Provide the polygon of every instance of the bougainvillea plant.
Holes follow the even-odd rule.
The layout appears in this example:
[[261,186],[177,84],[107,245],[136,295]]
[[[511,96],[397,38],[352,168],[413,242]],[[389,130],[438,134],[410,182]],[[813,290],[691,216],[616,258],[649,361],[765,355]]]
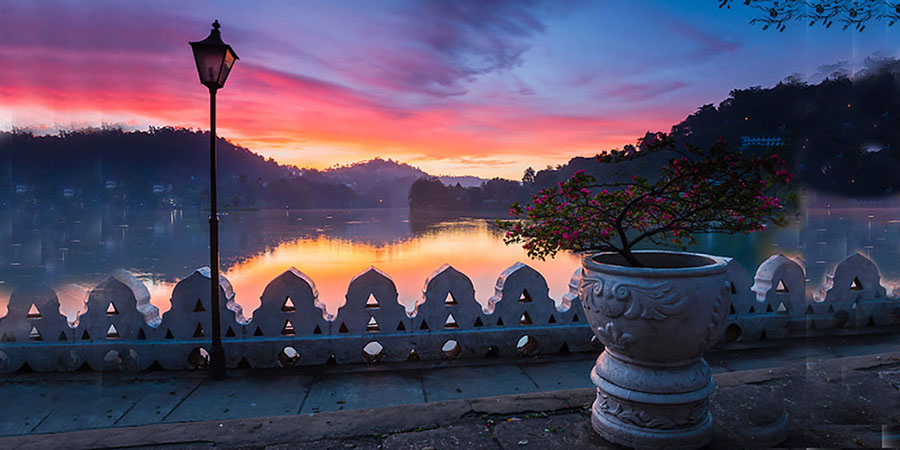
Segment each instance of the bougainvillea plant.
[[776,197],[794,178],[785,161],[771,152],[755,156],[729,149],[721,140],[707,149],[689,145],[677,150],[674,141],[664,133],[657,133],[650,138],[641,140],[637,151],[614,151],[596,157],[602,163],[612,163],[638,158],[661,151],[670,151],[672,156],[653,180],[640,176],[633,176],[630,182],[599,183],[581,170],[556,186],[539,191],[527,205],[514,204],[509,212],[513,220],[498,220],[498,225],[506,231],[505,244],[522,243],[529,257],[543,259],[562,250],[581,252],[617,252],[630,266],[644,267],[632,251],[637,244],[647,242],[660,246],[672,246],[685,249],[688,244],[696,244],[695,235],[702,233],[748,233],[765,229],[767,223],[786,224],[785,200]]

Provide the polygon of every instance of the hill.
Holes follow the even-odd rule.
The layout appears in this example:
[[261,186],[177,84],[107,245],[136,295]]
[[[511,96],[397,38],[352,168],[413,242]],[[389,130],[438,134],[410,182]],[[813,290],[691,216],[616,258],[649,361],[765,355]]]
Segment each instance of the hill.
[[[204,207],[208,205],[209,163],[209,135],[203,132],[165,127],[145,131],[125,132],[119,129],[95,129],[40,136],[25,132],[0,132],[0,202],[13,205],[54,206],[117,203],[140,206],[183,207]],[[340,183],[327,180],[302,177],[297,168],[280,164],[220,138],[217,142],[219,191],[220,204],[225,207],[294,208],[355,207],[365,203],[356,192]]]
[[[320,171],[319,174],[328,180],[348,186],[363,197],[374,201],[372,207],[407,207],[409,188],[416,179],[429,176],[423,171],[410,165],[389,159],[375,158],[374,159],[336,167]],[[304,172],[312,172],[308,170]]]
[[[852,75],[837,73],[817,84],[807,84],[794,75],[770,88],[754,87],[733,90],[728,97],[717,105],[707,104],[670,129],[670,134],[680,143],[686,142],[704,147],[721,138],[730,144],[750,151],[774,144],[790,160],[802,183],[815,190],[855,197],[878,196],[900,191],[900,141],[900,60],[868,58],[864,69]],[[534,176],[534,190],[553,185],[581,168],[599,180],[613,181],[626,174],[639,174],[651,176],[666,159],[666,155],[655,155],[652,159],[642,158],[619,167],[598,164],[594,158],[576,157],[559,166],[539,171]]]
[[[81,205],[111,202],[146,207],[207,207],[208,201],[209,167],[209,135],[204,132],[169,127],[151,128],[147,131],[126,132],[116,128],[90,129],[61,133],[57,135],[36,135],[24,131],[0,132],[0,204],[47,206]],[[324,170],[304,169],[281,164],[219,137],[217,144],[219,201],[224,208],[325,208],[407,207],[410,187],[414,181],[431,175],[411,165],[388,159],[379,158]],[[478,183],[484,180],[474,177],[446,177],[457,182]]]

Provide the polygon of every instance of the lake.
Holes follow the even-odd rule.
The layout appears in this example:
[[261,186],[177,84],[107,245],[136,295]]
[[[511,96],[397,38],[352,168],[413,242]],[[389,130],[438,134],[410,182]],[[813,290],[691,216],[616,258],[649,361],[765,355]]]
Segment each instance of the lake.
[[[520,246],[504,246],[501,233],[489,217],[410,217],[407,209],[376,209],[372,210],[274,210],[230,212],[220,216],[221,269],[233,286],[246,318],[259,306],[261,293],[269,281],[292,266],[312,277],[329,312],[335,313],[342,304],[351,278],[373,265],[390,276],[397,286],[400,301],[410,310],[421,298],[425,279],[446,262],[472,278],[477,300],[483,304],[492,294],[498,274],[519,260],[544,274],[554,300],[567,293],[570,276],[580,263],[579,256],[566,252],[548,261],[530,260]],[[114,269],[126,268],[149,287],[152,303],[163,312],[169,309],[169,297],[174,284],[208,262],[207,219],[203,211],[138,210],[104,206],[60,211],[9,210],[0,215],[0,316],[5,314],[9,294],[19,286],[32,283],[45,283],[58,291],[62,312],[72,320],[83,310],[88,291]],[[774,252],[805,260],[811,290],[819,287],[829,266],[856,250],[878,263],[888,287],[900,279],[900,202],[877,202],[847,206],[810,208],[794,217],[790,226],[747,235],[703,235],[692,250],[733,257],[752,270]]]

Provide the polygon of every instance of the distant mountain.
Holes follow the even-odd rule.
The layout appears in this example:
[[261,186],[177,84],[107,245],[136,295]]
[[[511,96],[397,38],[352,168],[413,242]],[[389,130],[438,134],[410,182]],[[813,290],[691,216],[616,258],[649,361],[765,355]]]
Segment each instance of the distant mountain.
[[472,176],[439,176],[436,178],[446,185],[450,185],[454,186],[458,184],[462,187],[476,187],[490,180],[473,176]]
[[[169,127],[152,127],[147,131],[126,132],[119,129],[92,129],[40,136],[25,132],[0,132],[0,205],[64,206],[116,202],[127,205],[169,207],[207,207],[209,176],[208,133]],[[431,175],[411,165],[388,159],[379,158],[324,170],[305,169],[284,165],[220,138],[217,142],[218,164],[218,197],[223,208],[348,208],[407,207],[410,186],[417,180]],[[475,177],[447,177],[455,183],[469,184],[484,181]]]
[[[345,184],[365,198],[374,199],[379,203],[373,206],[393,207],[407,207],[410,188],[417,179],[433,177],[424,171],[411,165],[390,159],[377,158],[344,166],[340,166],[319,171],[304,169],[303,173],[313,174],[329,181]],[[462,187],[479,186],[488,180],[472,176],[441,176],[436,178],[445,184],[452,185],[459,183]]]
[[[423,171],[410,165],[389,159],[375,158],[374,159],[318,171],[320,175],[331,181],[344,184],[366,198],[374,200],[373,207],[407,207],[409,188],[415,180],[429,175]],[[312,172],[308,170],[304,172]]]
[[[209,135],[203,132],[166,127],[134,132],[124,132],[118,129],[88,130],[62,133],[55,136],[37,136],[27,132],[0,132],[0,204],[47,207],[113,203],[138,206],[183,207],[207,207],[209,199]],[[332,208],[364,206],[366,202],[353,190],[339,183],[301,177],[297,168],[280,164],[220,138],[217,143],[218,157],[218,197],[222,207],[245,208]]]

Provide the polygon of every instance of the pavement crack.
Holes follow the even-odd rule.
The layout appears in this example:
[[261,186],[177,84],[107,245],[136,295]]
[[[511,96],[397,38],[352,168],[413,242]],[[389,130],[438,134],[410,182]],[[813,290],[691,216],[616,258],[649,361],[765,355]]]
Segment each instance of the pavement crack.
[[169,412],[164,415],[160,421],[160,423],[165,421],[179,406],[199,388],[203,383],[203,381],[200,381],[184,396],[177,403]]
[[131,406],[128,407],[113,423],[113,425],[117,425],[120,420],[126,415],[136,406],[139,401],[134,401]]
[[428,399],[427,392],[425,388],[424,380],[424,376],[421,375],[423,374],[419,374],[419,380],[423,396],[423,401],[424,403],[428,403]]
[[528,378],[534,385],[539,391],[541,388],[535,380],[525,371],[521,365],[517,365],[516,367],[518,368],[520,372]]
[[51,415],[55,412],[55,409],[47,413],[31,430],[31,433],[34,433],[37,428]]
[[313,379],[306,388],[305,393],[302,400],[301,401],[296,414],[300,414],[306,402],[311,391],[313,386],[315,386],[316,379]]

